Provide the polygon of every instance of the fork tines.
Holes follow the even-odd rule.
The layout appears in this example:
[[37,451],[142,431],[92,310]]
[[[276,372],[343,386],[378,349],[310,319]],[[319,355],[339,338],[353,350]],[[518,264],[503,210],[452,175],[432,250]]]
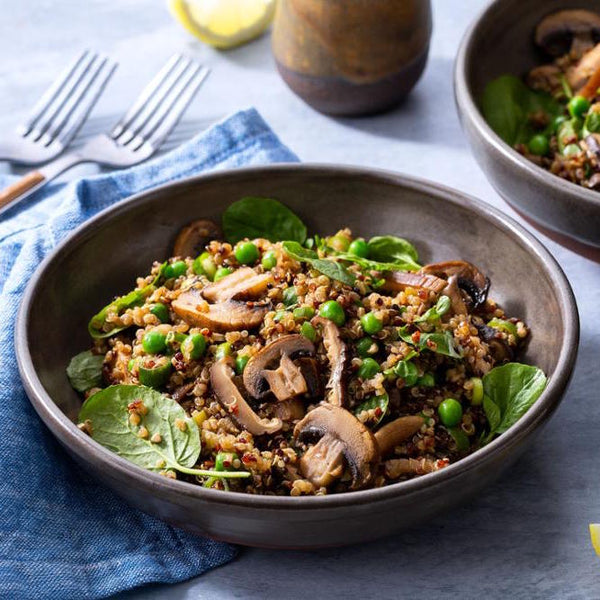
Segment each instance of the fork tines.
[[125,146],[134,151],[147,143],[154,148],[158,148],[176,124],[209,73],[209,69],[179,54],[171,57],[164,66],[144,89],[131,107],[111,131],[111,137],[118,145]]

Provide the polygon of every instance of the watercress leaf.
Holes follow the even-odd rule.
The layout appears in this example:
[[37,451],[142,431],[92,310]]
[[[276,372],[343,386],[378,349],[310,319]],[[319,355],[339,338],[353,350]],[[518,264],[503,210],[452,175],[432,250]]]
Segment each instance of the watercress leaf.
[[500,409],[491,399],[490,397],[484,395],[483,402],[483,406],[490,430],[490,434],[493,435],[497,429],[500,424],[502,417]]
[[418,271],[421,267],[419,264],[415,262],[407,255],[403,262],[396,262],[392,263],[388,262],[384,263],[361,257],[347,253],[336,253],[335,256],[339,259],[344,260],[358,264],[362,268],[369,271],[380,271],[384,272],[395,271]]
[[413,346],[416,344],[415,343],[412,338],[412,333],[411,335],[408,331],[408,326],[398,327],[398,334],[400,338],[408,344]]
[[79,392],[85,392],[94,387],[102,385],[102,369],[104,356],[93,354],[89,349],[74,356],[67,367],[66,372],[72,387]]
[[379,409],[375,416],[375,419],[370,422],[377,426],[380,423],[387,413],[389,405],[389,397],[387,393],[377,396],[373,396],[364,401],[356,408],[354,412],[357,417],[363,412],[375,409]]
[[503,433],[518,421],[527,411],[542,393],[545,388],[547,381],[545,374],[538,367],[516,363],[508,363],[494,368],[483,377],[484,395],[484,401],[486,396],[498,406],[501,414],[501,422],[492,430],[496,433]]
[[583,130],[583,136],[585,137],[592,133],[600,133],[600,113],[592,111],[589,111],[585,119]]
[[462,349],[460,346],[456,346],[453,335],[449,331],[445,331],[442,333],[422,333],[419,342],[419,347],[422,349],[427,349],[432,351],[449,357],[458,359],[462,358]]
[[441,317],[450,309],[451,305],[451,301],[448,296],[442,295],[437,301],[436,305],[427,310],[424,314],[414,320],[414,322],[432,322],[439,321]]
[[222,221],[224,234],[227,241],[233,244],[243,239],[265,238],[273,242],[288,240],[295,241],[301,244],[305,242],[307,235],[307,228],[297,215],[279,201],[270,198],[246,197],[230,205],[223,214]]
[[391,263],[402,262],[407,262],[407,257],[412,262],[416,263],[418,260],[418,254],[416,248],[409,242],[402,238],[394,236],[377,236],[370,239],[368,243],[369,253],[370,258],[375,261]]
[[355,281],[354,275],[347,270],[342,264],[333,260],[319,258],[316,252],[302,247],[298,242],[290,241],[285,241],[282,246],[285,252],[293,259],[310,264],[314,268],[328,277],[339,281],[347,285],[352,286]]
[[488,83],[484,90],[481,104],[483,116],[492,129],[507,143],[513,146],[518,143],[526,143],[536,132],[530,120],[530,115],[540,111],[546,113],[550,119],[563,113],[562,106],[548,94],[530,89],[521,79],[512,75],[503,75]]

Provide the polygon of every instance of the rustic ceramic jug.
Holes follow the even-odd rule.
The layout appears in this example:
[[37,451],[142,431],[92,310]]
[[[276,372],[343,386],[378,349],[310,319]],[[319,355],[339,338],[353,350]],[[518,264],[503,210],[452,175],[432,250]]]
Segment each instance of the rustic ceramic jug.
[[273,51],[280,74],[293,91],[319,111],[336,115],[358,115],[378,112],[391,108],[405,97],[421,76],[427,60],[431,30],[431,0],[278,0],[272,40]]

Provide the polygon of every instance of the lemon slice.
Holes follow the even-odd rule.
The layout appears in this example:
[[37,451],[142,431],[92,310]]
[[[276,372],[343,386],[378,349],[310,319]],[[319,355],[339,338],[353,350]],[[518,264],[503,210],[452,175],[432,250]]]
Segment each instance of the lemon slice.
[[599,557],[600,555],[600,523],[589,524],[592,544]]
[[235,47],[259,36],[268,28],[274,16],[276,0],[168,0],[169,9],[175,18],[188,30],[202,41],[217,48],[224,49]]

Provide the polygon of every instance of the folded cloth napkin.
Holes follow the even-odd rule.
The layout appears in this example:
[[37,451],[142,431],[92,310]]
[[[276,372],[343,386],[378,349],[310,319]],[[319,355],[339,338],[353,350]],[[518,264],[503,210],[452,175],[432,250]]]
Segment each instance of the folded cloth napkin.
[[[0,225],[0,466],[0,598],[31,599],[56,598],[61,600],[103,597],[150,582],[177,582],[200,574],[233,558],[235,547],[185,533],[129,507],[119,498],[91,478],[70,459],[38,418],[25,395],[16,367],[13,338],[15,314],[30,276],[45,255],[75,227],[100,210],[142,190],[204,171],[264,163],[297,161],[296,157],[280,142],[255,110],[248,110],[235,115],[168,154],[135,168],[88,178],[65,185],[48,186],[23,207],[15,207]],[[0,186],[5,187],[12,179],[0,176]]]

